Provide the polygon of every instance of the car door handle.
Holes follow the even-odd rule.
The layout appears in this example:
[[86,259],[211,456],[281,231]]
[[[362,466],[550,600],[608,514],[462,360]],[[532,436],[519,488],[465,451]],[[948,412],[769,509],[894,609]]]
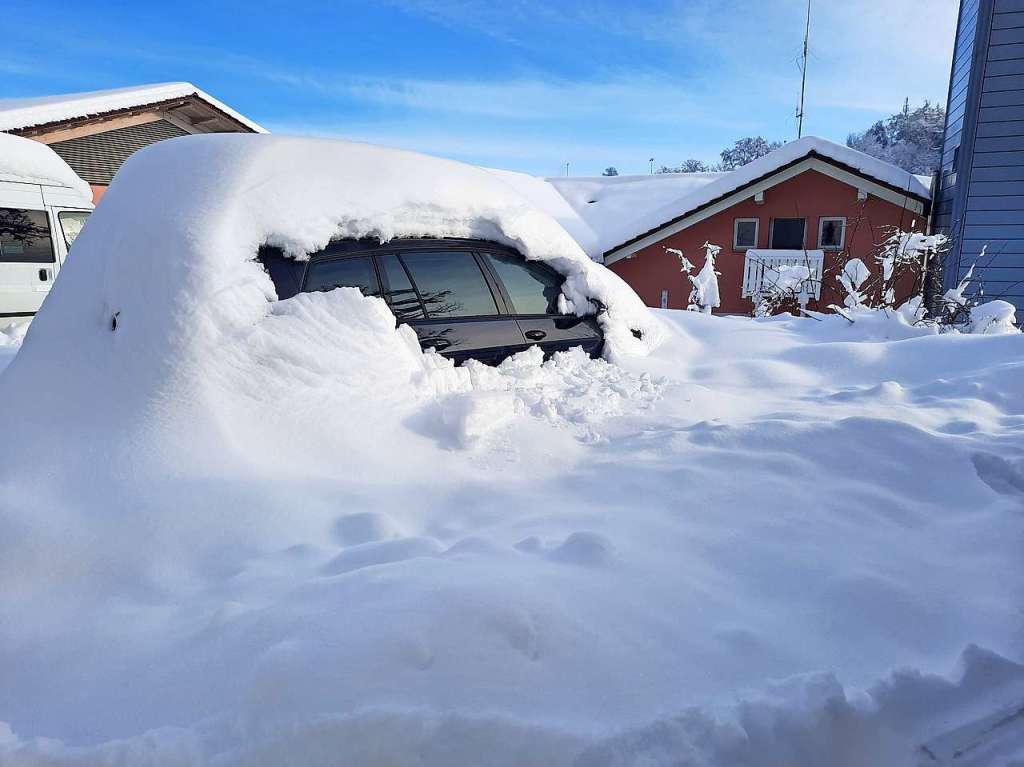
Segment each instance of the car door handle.
[[45,282],[49,281],[49,276],[50,274],[49,269],[43,268],[38,270],[38,277],[41,282]]
[[546,332],[539,330],[529,330],[524,333],[525,337],[530,340],[535,341],[540,341],[546,337]]
[[429,338],[421,340],[421,347],[425,349],[432,348],[438,351],[444,350],[453,344],[450,340],[443,338]]

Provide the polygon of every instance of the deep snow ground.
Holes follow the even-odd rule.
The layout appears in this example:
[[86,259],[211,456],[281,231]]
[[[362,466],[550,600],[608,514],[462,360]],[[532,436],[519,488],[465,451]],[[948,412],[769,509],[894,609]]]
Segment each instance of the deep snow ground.
[[[0,764],[148,764],[841,765],[1006,764],[1024,754],[1024,347],[1024,336],[927,336],[871,342],[844,321],[752,320],[663,311],[671,336],[653,355],[614,366],[569,355],[546,365],[521,357],[501,370],[419,370],[390,336],[389,367],[349,370],[353,348],[334,361],[282,357],[292,322],[330,322],[330,301],[352,299],[315,295],[277,320],[277,335],[247,337],[244,354],[266,360],[301,425],[322,419],[325,435],[275,428],[235,434],[246,460],[166,467],[166,473],[86,481],[96,465],[85,459],[64,477],[46,471],[0,490],[0,723]],[[242,404],[259,398],[224,366],[224,384]],[[397,368],[416,385],[367,386]],[[222,429],[250,421],[225,415]]]

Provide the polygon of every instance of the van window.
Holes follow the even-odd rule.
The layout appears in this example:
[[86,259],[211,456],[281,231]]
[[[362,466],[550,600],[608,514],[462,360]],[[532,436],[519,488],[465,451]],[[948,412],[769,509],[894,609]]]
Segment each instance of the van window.
[[7,208],[0,208],[0,262],[54,263],[55,259],[50,236],[50,229],[46,213],[42,211]]
[[542,264],[527,261],[522,257],[509,254],[487,252],[484,256],[497,273],[513,305],[514,312],[518,314],[558,314],[558,298],[561,293],[562,278],[556,272]]
[[62,232],[66,245],[69,249],[81,231],[90,214],[88,211],[60,211],[58,217]]
[[435,252],[414,252],[402,254],[401,258],[417,288],[429,317],[463,317],[497,315],[496,303],[484,276],[472,253],[464,251],[439,251]]
[[366,296],[380,296],[379,289],[371,257],[361,257],[315,261],[311,262],[307,270],[305,288],[306,292],[327,291],[341,287],[357,287]]
[[384,295],[397,319],[401,321],[424,318],[424,312],[418,296],[402,264],[397,255],[385,255],[378,257],[378,263],[384,283]]

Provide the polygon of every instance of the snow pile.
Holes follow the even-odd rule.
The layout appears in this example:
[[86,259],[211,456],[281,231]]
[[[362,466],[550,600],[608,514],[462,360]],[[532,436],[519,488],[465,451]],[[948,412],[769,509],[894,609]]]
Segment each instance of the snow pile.
[[[1019,645],[1024,467],[1018,426],[1024,414],[1022,335],[932,335],[872,343],[863,323],[784,318],[763,321],[660,311],[669,338],[653,354],[612,365],[571,352],[544,363],[531,351],[494,370],[422,354],[380,301],[340,289],[272,304],[266,317],[232,331],[216,362],[207,361],[206,420],[189,422],[188,455],[156,436],[174,398],[149,399],[150,430],[124,433],[117,409],[100,390],[50,424],[35,410],[35,432],[16,430],[19,447],[0,469],[0,722],[0,764],[481,764],[510,765],[762,764],[913,764],[927,753],[979,767],[1021,751],[1017,711],[1024,694]],[[5,435],[20,419],[15,387],[29,368],[20,357],[2,377]],[[101,357],[95,371],[75,370],[79,387],[113,363]],[[105,380],[113,388],[128,362],[118,361]],[[21,353],[42,354],[33,329]],[[56,384],[36,378],[35,396]]]
[[[0,463],[0,765],[368,764],[602,766],[680,764],[954,764],[982,767],[1023,758],[1021,613],[1024,480],[1024,335],[944,334],[907,324],[902,340],[889,340],[866,320],[714,317],[697,312],[639,312],[555,224],[486,171],[373,148],[286,139],[204,137],[157,144],[129,161],[76,245],[76,252],[0,381],[0,430],[13,448]],[[569,351],[546,361],[530,350],[493,369],[421,353],[411,329],[397,326],[385,303],[346,288],[274,302],[270,282],[250,258],[268,240],[299,256],[337,234],[392,236],[426,230],[507,241],[565,271],[577,307],[590,295],[608,304],[608,330],[625,329],[614,364]],[[628,316],[662,335],[656,349],[632,337]]]
[[440,401],[441,420],[452,428],[455,441],[464,447],[474,444],[483,436],[504,426],[516,416],[527,414],[555,425],[572,427],[577,435],[589,442],[601,439],[600,424],[610,418],[634,413],[649,408],[659,395],[662,384],[645,374],[634,375],[604,361],[591,359],[579,348],[555,354],[547,364],[539,347],[532,347],[494,368],[472,360],[461,368],[454,368],[451,363],[436,355],[429,355],[429,359],[437,363],[431,382],[440,393],[449,395]]
[[0,131],[9,131],[71,119],[95,116],[110,112],[192,96],[196,96],[258,133],[265,133],[263,128],[190,83],[184,82],[162,83],[96,91],[36,97],[0,99]]
[[91,191],[89,185],[79,177],[61,157],[45,144],[25,138],[0,132],[0,181],[11,181],[15,182],[69,187],[78,191],[91,201]]
[[[240,329],[208,368],[207,422],[192,421],[188,456],[137,430],[120,451],[109,450],[110,432],[125,440],[114,409],[98,413],[104,395],[93,391],[91,411],[24,433],[0,473],[0,764],[186,764],[665,765],[951,763],[982,767],[1019,758],[1024,677],[1020,651],[1024,469],[1022,336],[944,334],[874,342],[867,324],[780,317],[765,321],[659,311],[669,337],[654,353],[613,365],[569,352],[544,363],[530,351],[495,369],[423,355],[381,301],[340,289],[272,304],[268,315]],[[164,399],[149,410],[154,421],[177,415]],[[2,414],[5,434],[21,408],[14,401]],[[19,359],[0,379],[5,391],[23,363]]]
[[982,334],[1003,334],[1020,332],[1015,323],[1015,306],[1007,301],[996,299],[971,307],[970,312],[970,322],[966,332]]

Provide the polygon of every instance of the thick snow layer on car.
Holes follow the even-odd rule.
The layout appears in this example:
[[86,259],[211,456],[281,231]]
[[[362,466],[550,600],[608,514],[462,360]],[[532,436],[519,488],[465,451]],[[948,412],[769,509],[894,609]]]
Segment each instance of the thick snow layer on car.
[[66,162],[47,145],[33,140],[0,132],[0,181],[5,181],[68,187],[80,192],[87,201],[91,201],[91,191],[89,185],[76,174]]
[[9,98],[0,99],[0,131],[14,130],[71,119],[89,117],[115,111],[192,96],[197,96],[256,132],[263,133],[263,128],[188,82],[169,82],[95,91],[35,97]]
[[6,380],[7,386],[27,396],[39,380],[51,381],[35,402],[52,424],[95,417],[109,427],[177,435],[179,442],[203,438],[222,444],[231,430],[210,414],[216,412],[227,380],[264,381],[263,369],[251,370],[247,358],[236,360],[240,339],[275,322],[273,284],[253,257],[262,243],[276,244],[298,259],[340,237],[456,236],[494,240],[517,247],[528,258],[543,259],[567,276],[564,289],[567,306],[580,313],[596,312],[595,298],[607,308],[600,315],[609,358],[646,352],[657,344],[662,327],[622,279],[590,260],[563,228],[495,175],[471,166],[402,151],[344,142],[254,135],[204,135],[160,142],[137,153],[124,166],[75,245],[77,256],[65,265]]
[[[493,369],[424,355],[382,302],[348,290],[298,296],[256,313],[237,286],[227,295],[249,322],[210,312],[183,292],[150,308],[122,303],[123,328],[108,328],[112,311],[67,294],[70,318],[103,331],[62,340],[43,324],[60,314],[44,309],[0,383],[0,426],[10,446],[0,470],[0,764],[188,764],[626,765],[1001,765],[1024,756],[1021,544],[1024,540],[1024,335],[885,335],[857,320],[722,318],[691,312],[658,312],[668,337],[648,356],[624,356],[618,365],[568,352],[545,363],[532,351]],[[177,336],[217,334],[216,355],[203,358],[201,397],[170,367],[138,377],[163,356],[185,364]],[[267,289],[258,274],[229,261],[257,296]],[[211,232],[185,219],[187,235],[206,241]],[[92,290],[119,280],[105,264]],[[167,326],[151,313],[174,312]]]

